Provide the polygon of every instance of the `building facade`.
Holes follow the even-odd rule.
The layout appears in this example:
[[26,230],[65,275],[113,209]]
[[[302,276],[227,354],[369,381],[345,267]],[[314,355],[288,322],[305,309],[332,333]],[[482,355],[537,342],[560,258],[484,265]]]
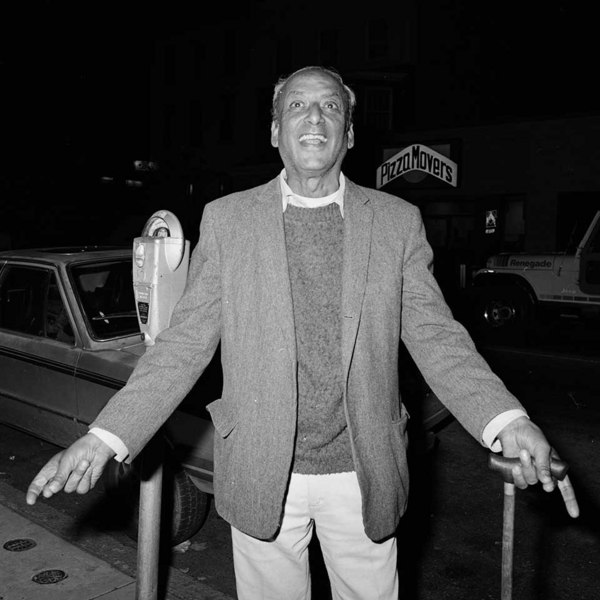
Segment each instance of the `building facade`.
[[419,206],[424,217],[429,238],[441,266],[450,272],[448,276],[457,281],[459,264],[465,264],[469,270],[482,266],[490,254],[502,251],[521,251],[534,252],[565,251],[573,242],[572,238],[600,207],[600,151],[596,140],[600,132],[600,116],[582,116],[559,119],[548,119],[405,133],[396,136],[396,144],[382,150],[382,161],[407,146],[417,143],[440,149],[456,163],[458,172],[455,186],[424,173],[419,176],[411,173],[396,178],[383,186],[383,190],[403,197]]

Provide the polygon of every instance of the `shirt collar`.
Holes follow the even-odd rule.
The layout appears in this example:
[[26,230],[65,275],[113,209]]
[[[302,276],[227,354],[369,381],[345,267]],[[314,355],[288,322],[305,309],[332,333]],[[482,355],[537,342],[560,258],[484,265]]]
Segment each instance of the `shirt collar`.
[[280,174],[280,181],[282,196],[282,207],[284,213],[289,203],[295,206],[310,208],[316,208],[326,206],[332,203],[338,203],[342,219],[344,215],[343,211],[345,184],[345,176],[340,171],[339,183],[339,187],[334,193],[324,197],[318,198],[311,198],[298,195],[293,192],[287,183],[286,179],[287,175],[284,167]]

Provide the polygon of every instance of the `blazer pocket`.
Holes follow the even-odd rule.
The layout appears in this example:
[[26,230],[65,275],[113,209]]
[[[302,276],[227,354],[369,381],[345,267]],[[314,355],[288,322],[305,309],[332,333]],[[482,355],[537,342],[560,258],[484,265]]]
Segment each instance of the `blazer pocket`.
[[206,407],[211,416],[213,424],[216,430],[222,438],[226,438],[232,432],[236,425],[238,420],[237,412],[231,402],[226,401],[221,398],[209,403]]

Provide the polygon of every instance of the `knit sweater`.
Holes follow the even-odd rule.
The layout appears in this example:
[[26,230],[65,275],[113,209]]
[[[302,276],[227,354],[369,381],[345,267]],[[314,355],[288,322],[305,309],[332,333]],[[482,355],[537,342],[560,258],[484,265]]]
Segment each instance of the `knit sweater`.
[[337,203],[318,208],[304,208],[288,205],[284,217],[287,254],[292,294],[298,361],[298,421],[293,472],[319,474],[344,472],[354,470],[343,400],[343,373],[341,353],[341,306],[343,239],[343,221]]

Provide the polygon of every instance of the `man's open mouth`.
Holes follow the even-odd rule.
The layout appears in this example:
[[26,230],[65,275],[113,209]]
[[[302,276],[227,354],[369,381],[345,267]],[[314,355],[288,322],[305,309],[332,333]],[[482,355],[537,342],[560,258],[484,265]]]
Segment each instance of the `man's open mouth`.
[[299,140],[301,143],[318,144],[327,142],[327,137],[321,134],[315,134],[307,133],[309,134],[304,134],[300,136]]

